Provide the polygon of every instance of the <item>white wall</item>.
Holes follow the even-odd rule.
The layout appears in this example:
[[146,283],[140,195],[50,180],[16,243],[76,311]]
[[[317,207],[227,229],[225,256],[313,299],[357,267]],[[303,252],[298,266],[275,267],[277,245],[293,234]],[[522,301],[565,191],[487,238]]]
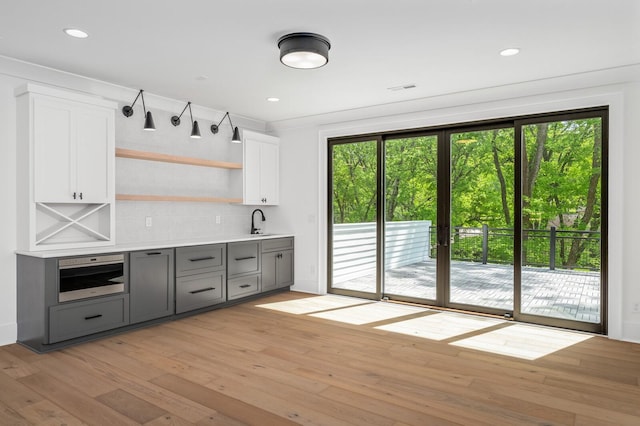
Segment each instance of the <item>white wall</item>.
[[0,288],[0,345],[16,341],[16,268],[14,251],[16,246],[16,137],[15,100],[13,96],[13,86],[19,80],[0,75],[0,200],[4,200],[0,209],[0,269],[1,273]]
[[327,170],[327,138],[331,137],[446,124],[605,105],[610,105],[609,246],[609,270],[608,315],[609,337],[640,342],[640,313],[632,312],[632,305],[640,302],[640,289],[635,256],[640,235],[640,228],[634,225],[640,209],[640,202],[634,182],[640,181],[640,123],[640,67],[634,66],[514,85],[347,111],[269,124],[270,129],[280,136],[283,149],[281,176],[281,192],[290,196],[282,207],[281,217],[286,217],[290,228],[299,236],[296,240],[296,290],[322,294],[326,292],[327,278],[326,274]]
[[[6,202],[0,212],[0,268],[2,275],[0,282],[0,345],[16,342],[17,333],[16,316],[16,213],[16,194],[16,162],[16,103],[13,90],[28,82],[50,85],[104,97],[118,102],[120,107],[131,104],[137,93],[137,88],[126,88],[6,58],[0,57],[0,166],[0,198]],[[220,127],[220,131],[216,136],[209,131],[210,124],[219,122],[224,112],[192,105],[195,119],[199,120],[202,136],[198,141],[190,138],[190,121],[187,110],[179,127],[171,126],[170,117],[180,113],[187,101],[164,98],[145,92],[145,101],[148,109],[153,111],[157,132],[143,132],[143,114],[140,100],[136,103],[134,115],[128,119],[116,110],[116,146],[126,148],[235,162],[242,162],[242,145],[230,144],[231,128],[226,120]],[[176,240],[186,238],[244,234],[249,232],[251,207],[220,203],[116,202],[116,242]],[[203,196],[242,197],[241,175],[236,171],[130,160],[117,158],[116,163],[116,189],[122,192]],[[234,126],[264,132],[266,123],[233,115]],[[263,230],[287,232],[287,228],[276,228],[273,224],[278,208],[264,208],[267,221]],[[147,216],[153,217],[153,227],[147,228],[144,222]],[[215,216],[220,216],[221,224],[215,222]]]

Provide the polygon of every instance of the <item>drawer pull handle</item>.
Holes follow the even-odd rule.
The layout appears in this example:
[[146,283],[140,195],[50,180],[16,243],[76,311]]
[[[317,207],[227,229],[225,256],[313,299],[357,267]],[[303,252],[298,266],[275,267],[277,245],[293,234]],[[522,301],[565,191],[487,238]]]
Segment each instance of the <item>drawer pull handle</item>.
[[149,256],[154,255],[159,255],[163,253],[159,252],[147,252],[149,253],[145,253]]
[[199,261],[212,260],[216,258],[213,256],[206,256],[208,257],[202,257],[200,258],[188,259],[192,262],[197,262]]
[[102,314],[98,314],[96,315],[88,316],[83,319],[88,320],[99,318],[103,316]]
[[236,261],[239,261],[252,259],[256,259],[256,256],[247,256],[249,257],[245,257],[235,258]]
[[252,286],[249,284],[243,284],[245,285],[241,285],[238,287],[243,288],[247,288]]
[[210,287],[208,288],[200,289],[198,290],[190,291],[190,294],[196,294],[204,292],[216,290],[215,289],[214,287]]

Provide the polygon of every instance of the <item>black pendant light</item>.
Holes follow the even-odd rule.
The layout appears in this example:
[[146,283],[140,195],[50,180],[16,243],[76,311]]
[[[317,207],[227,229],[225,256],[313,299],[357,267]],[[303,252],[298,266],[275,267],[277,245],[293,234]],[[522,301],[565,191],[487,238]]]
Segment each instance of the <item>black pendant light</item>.
[[277,44],[280,51],[280,61],[285,65],[293,68],[304,69],[312,69],[321,67],[328,63],[328,52],[331,46],[329,40],[325,37],[319,34],[304,32],[298,32],[285,35],[280,37]]
[[145,115],[144,130],[151,131],[156,131],[155,126],[151,112],[146,110],[146,106],[144,100],[143,90],[141,89],[131,105],[124,106],[122,109],[123,115],[127,118],[132,116],[134,112],[133,107],[140,96],[141,97],[143,106],[143,110]]
[[233,143],[242,143],[238,127],[234,127],[231,120],[229,113],[230,112],[226,112],[226,113],[217,125],[216,124],[212,124],[211,126],[211,130],[213,134],[217,134],[219,130],[219,125],[223,122],[225,118],[228,118],[230,124],[233,132],[233,135],[231,141]]
[[189,108],[190,116],[192,127],[190,138],[201,138],[198,122],[193,120],[192,112],[191,107],[191,102],[189,101],[186,105],[182,111],[179,116],[175,116],[171,117],[171,122],[174,126],[178,126],[180,123],[180,119],[184,112]]

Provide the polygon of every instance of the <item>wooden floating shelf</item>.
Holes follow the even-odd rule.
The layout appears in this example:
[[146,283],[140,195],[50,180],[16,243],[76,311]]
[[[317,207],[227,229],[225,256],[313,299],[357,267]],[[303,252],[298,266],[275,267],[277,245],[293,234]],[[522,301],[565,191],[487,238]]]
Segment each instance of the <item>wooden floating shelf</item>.
[[157,153],[133,150],[120,148],[116,148],[116,157],[152,161],[190,165],[208,167],[230,169],[242,169],[242,164],[240,163],[227,162],[188,157],[184,157],[166,154]]
[[123,201],[160,201],[183,202],[206,202],[229,203],[242,203],[242,199],[240,198],[207,197],[180,196],[160,195],[125,194],[116,194],[116,200]]

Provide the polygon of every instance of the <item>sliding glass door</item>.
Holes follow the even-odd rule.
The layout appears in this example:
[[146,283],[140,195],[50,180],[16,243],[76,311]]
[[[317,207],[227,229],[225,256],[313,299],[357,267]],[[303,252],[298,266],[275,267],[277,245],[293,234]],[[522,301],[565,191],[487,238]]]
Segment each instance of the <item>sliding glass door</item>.
[[331,220],[330,237],[329,273],[332,290],[337,293],[358,295],[362,297],[377,298],[380,292],[378,274],[379,257],[378,252],[378,140],[350,140],[346,143],[333,144],[330,149],[330,216]]
[[514,305],[514,268],[513,264],[514,250],[514,127],[496,127],[477,130],[453,131],[448,136],[450,158],[449,225],[450,232],[449,255],[449,281],[445,284],[448,296],[447,306],[463,308],[468,304],[473,310],[500,314],[511,313]]
[[438,300],[436,283],[437,275],[437,240],[436,236],[438,209],[438,135],[426,135],[422,136],[388,139],[384,143],[385,202],[384,211],[384,293],[393,297],[434,301]]
[[506,316],[523,321],[605,333],[606,255],[606,182],[607,108],[594,109],[559,113],[418,131],[331,140],[329,146],[329,292],[377,299],[385,298]]
[[599,331],[603,322],[604,278],[603,270],[606,248],[606,191],[603,195],[603,178],[606,174],[606,134],[603,130],[606,125],[606,113],[587,113],[562,116],[551,120],[546,118],[527,120],[517,124],[522,137],[522,199],[521,220],[522,226],[520,308],[516,318],[528,321]]

